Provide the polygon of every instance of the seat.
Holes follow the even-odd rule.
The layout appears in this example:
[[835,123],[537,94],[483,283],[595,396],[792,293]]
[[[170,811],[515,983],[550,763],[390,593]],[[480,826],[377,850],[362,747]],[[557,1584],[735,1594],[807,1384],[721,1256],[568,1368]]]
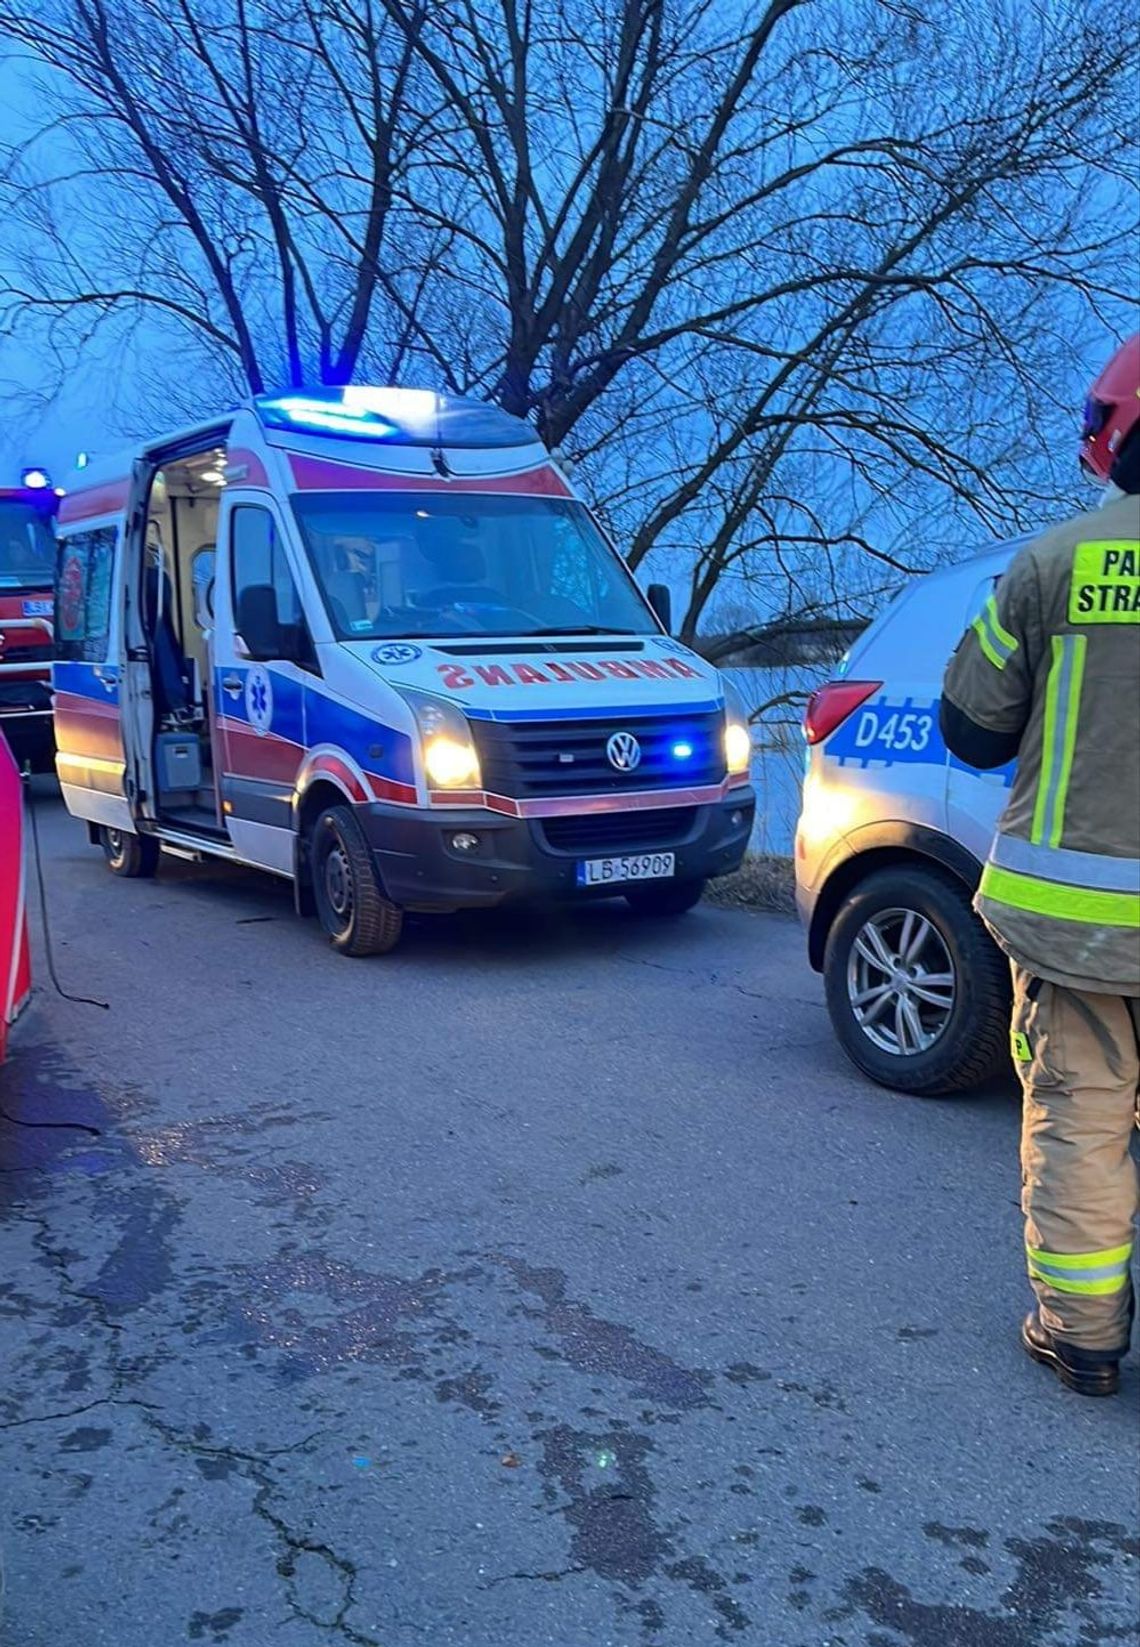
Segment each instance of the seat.
[[163,568],[160,600],[159,567],[147,566],[145,581],[145,605],[148,628],[151,634],[153,663],[152,688],[159,718],[187,719],[193,709],[189,665],[183,654],[175,632],[171,615],[173,592],[169,576]]
[[326,580],[326,589],[336,623],[342,631],[353,632],[357,625],[367,621],[364,582],[359,574],[347,569],[338,569],[329,573]]

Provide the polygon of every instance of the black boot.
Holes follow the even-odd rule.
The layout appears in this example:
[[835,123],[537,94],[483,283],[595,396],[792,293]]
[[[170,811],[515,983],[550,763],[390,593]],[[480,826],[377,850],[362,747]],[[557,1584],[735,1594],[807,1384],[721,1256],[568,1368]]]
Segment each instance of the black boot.
[[1115,1394],[1119,1388],[1119,1360],[1124,1351],[1110,1352],[1086,1350],[1058,1339],[1040,1322],[1037,1312],[1032,1312],[1026,1317],[1021,1330],[1021,1343],[1032,1359],[1051,1368],[1061,1382],[1074,1391],[1087,1396],[1105,1396]]

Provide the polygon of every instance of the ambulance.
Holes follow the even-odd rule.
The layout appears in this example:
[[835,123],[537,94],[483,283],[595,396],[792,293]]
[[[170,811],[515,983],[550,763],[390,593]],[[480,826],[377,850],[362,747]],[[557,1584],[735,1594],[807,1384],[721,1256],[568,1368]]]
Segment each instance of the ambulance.
[[678,914],[696,903],[707,880],[739,867],[754,822],[745,707],[715,669],[669,635],[667,588],[641,593],[617,551],[530,427],[489,405],[418,390],[350,387],[260,396],[208,422],[148,443],[119,462],[92,463],[67,481],[58,523],[54,706],[58,774],[65,801],[118,876],[153,875],[161,853],[227,859],[290,879],[298,913],[315,913],[336,949],[356,956],[392,950],[407,911],[441,912],[526,898],[622,896],[643,914]]
[[51,726],[52,588],[55,552],[52,524],[60,498],[44,469],[24,469],[19,486],[0,487],[0,729],[17,761],[51,770]]

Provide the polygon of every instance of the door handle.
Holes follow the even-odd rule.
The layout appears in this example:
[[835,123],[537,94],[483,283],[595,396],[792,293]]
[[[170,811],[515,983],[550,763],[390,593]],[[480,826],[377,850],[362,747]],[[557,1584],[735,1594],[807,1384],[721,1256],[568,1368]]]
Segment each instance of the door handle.
[[242,678],[232,673],[224,676],[221,683],[224,691],[232,697],[240,696],[243,686]]
[[113,690],[118,683],[118,669],[95,665],[92,670],[94,676],[108,691]]

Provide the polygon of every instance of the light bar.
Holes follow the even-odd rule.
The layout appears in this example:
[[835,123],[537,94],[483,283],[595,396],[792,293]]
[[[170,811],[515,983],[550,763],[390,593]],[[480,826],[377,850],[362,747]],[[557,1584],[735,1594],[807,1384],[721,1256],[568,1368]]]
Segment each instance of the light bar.
[[388,418],[404,426],[429,426],[436,415],[438,398],[433,391],[390,387],[346,386],[342,392],[344,409],[356,415],[368,414]]
[[256,399],[257,414],[267,426],[314,430],[356,438],[383,440],[405,433],[420,434],[433,432],[437,413],[437,396],[431,391],[384,387],[350,385],[342,388],[319,388]]
[[21,470],[21,484],[26,488],[32,490],[42,490],[49,489],[51,485],[50,477],[44,469],[37,467],[31,467]]

